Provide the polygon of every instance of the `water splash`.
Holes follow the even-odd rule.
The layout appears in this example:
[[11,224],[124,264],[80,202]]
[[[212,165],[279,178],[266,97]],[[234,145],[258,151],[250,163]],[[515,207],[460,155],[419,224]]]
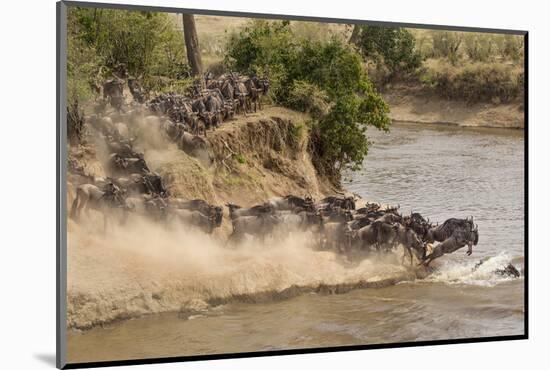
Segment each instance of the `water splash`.
[[448,284],[461,284],[481,286],[485,286],[490,287],[500,283],[507,282],[516,278],[496,273],[496,270],[505,268],[510,263],[515,264],[519,261],[507,252],[502,252],[497,255],[486,259],[479,265],[481,261],[477,260],[453,260],[449,259],[442,261],[440,266],[422,282],[440,282]]

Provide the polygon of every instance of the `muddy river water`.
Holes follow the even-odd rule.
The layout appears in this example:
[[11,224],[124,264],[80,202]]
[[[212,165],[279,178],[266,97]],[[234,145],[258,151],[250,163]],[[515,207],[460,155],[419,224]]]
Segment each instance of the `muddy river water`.
[[[472,215],[480,230],[480,240],[472,256],[465,256],[465,249],[442,258],[435,264],[437,271],[426,279],[374,289],[361,289],[338,295],[315,294],[309,293],[285,300],[261,303],[231,303],[214,307],[205,314],[182,317],[176,313],[148,316],[82,332],[70,331],[68,335],[68,362],[80,362],[283,349],[494,336],[524,334],[524,280],[508,278],[493,274],[495,269],[511,263],[522,270],[524,251],[524,142],[523,131],[406,124],[393,125],[389,134],[373,131],[368,133],[373,144],[361,171],[346,175],[345,188],[366,198],[389,204],[400,204],[403,214],[413,210],[429,217],[432,222],[441,222],[450,217],[464,217]],[[480,259],[486,260],[477,270],[472,269]]]

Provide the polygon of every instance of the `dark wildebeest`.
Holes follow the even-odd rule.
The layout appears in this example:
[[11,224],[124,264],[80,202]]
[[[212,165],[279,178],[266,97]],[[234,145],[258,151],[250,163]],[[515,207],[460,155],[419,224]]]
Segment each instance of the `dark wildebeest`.
[[103,85],[103,98],[109,102],[115,109],[119,111],[122,109],[123,99],[123,87],[124,81],[118,78],[114,78],[106,81]]
[[[469,231],[474,229],[473,217],[464,219],[452,218],[448,219],[442,224],[428,229],[425,236],[425,242],[432,243],[436,241],[442,242],[448,238],[457,230],[462,230]],[[477,240],[475,244],[477,245]]]
[[80,221],[80,216],[83,209],[88,213],[89,209],[97,210],[103,214],[104,222],[104,231],[107,231],[107,225],[110,214],[110,210],[115,209],[122,209],[124,213],[121,223],[125,222],[126,216],[127,206],[125,202],[123,191],[115,185],[111,183],[108,183],[103,190],[92,184],[84,184],[77,187],[76,191],[76,195],[71,207],[70,217],[76,221]]
[[129,211],[138,214],[142,216],[148,217],[156,221],[164,221],[167,216],[167,209],[168,209],[166,201],[163,198],[159,197],[139,196],[141,197],[130,197],[126,199],[126,203],[128,207]]
[[506,267],[498,269],[495,270],[494,273],[503,276],[508,276],[516,278],[520,278],[521,274],[517,268],[513,265],[510,262]]
[[193,156],[197,156],[202,151],[206,151],[207,147],[207,143],[204,139],[199,136],[191,134],[187,132],[182,132],[179,139],[177,143],[179,148],[189,155]]
[[146,93],[138,82],[137,79],[130,77],[132,78],[128,78],[128,86],[131,94],[135,101],[141,104],[145,103],[146,99],[147,99],[146,94]]
[[355,210],[355,202],[354,197],[346,197],[330,196],[321,200],[319,206],[321,208],[340,208],[348,210]]
[[211,94],[206,97],[204,102],[206,110],[212,116],[211,125],[212,129],[214,129],[223,123],[223,101],[217,95]]
[[328,222],[348,222],[353,220],[353,216],[351,212],[348,210],[343,209],[339,208],[333,208],[327,210],[323,209],[317,212],[323,215],[323,216],[327,223]]
[[383,248],[386,250],[390,250],[394,246],[394,242],[397,236],[397,231],[394,226],[383,222],[376,221],[371,224],[357,230],[350,230],[349,233],[352,243],[358,246],[360,250],[367,250],[372,247],[379,251]]
[[404,252],[402,262],[403,263],[407,253],[410,257],[410,265],[413,266],[413,252],[419,261],[421,261],[425,258],[426,252],[425,246],[420,238],[413,229],[399,224],[395,226],[396,232],[396,237],[393,243],[395,246],[402,245],[404,249]]
[[279,219],[275,216],[271,214],[263,214],[259,216],[243,216],[232,219],[233,232],[229,237],[227,242],[228,244],[242,239],[247,234],[251,236],[259,238],[263,242],[267,236],[271,235],[279,222]]
[[403,224],[413,229],[416,233],[422,240],[426,240],[426,236],[431,226],[429,219],[427,220],[419,213],[413,213],[412,210],[410,216],[403,217]]
[[109,160],[108,167],[110,171],[116,173],[120,173],[126,175],[134,173],[146,173],[150,172],[148,166],[143,158],[123,157],[116,153],[115,153],[110,156]]
[[373,221],[364,215],[363,217],[357,217],[347,223],[350,229],[353,230],[357,230],[365,226],[370,225]]
[[323,227],[324,222],[321,214],[316,212],[312,212],[302,211],[303,212],[295,213],[277,212],[276,215],[279,220],[280,231],[287,233],[293,231],[302,231],[313,230],[320,231]]
[[227,203],[226,205],[229,210],[230,218],[233,219],[240,217],[247,216],[259,216],[263,214],[273,214],[274,208],[269,204],[263,204],[254,206],[250,208],[243,208],[235,204]]
[[299,210],[297,211],[305,210],[314,211],[313,206],[313,202],[311,198],[307,197],[305,199],[292,195],[288,195],[283,197],[277,197],[269,199],[266,204],[268,204],[272,206],[274,210],[278,211],[291,210],[289,211]]
[[385,223],[401,223],[403,219],[401,216],[393,213],[387,213],[375,219],[377,221]]
[[221,224],[223,216],[223,210],[221,207],[210,204],[204,200],[200,199],[186,200],[177,198],[170,200],[170,208],[183,209],[193,211],[197,211],[201,213],[206,216],[213,217],[214,227],[219,227]]
[[[198,98],[192,102],[192,108],[193,112],[197,113],[198,117],[197,122],[202,119],[206,127],[205,128],[204,134],[206,137],[206,128],[210,128],[212,124],[213,117],[211,113],[207,111],[204,100],[204,98]],[[196,136],[200,133],[197,127],[194,129]]]
[[234,93],[236,98],[238,102],[237,107],[237,113],[243,113],[246,117],[246,113],[249,112],[249,95],[246,87],[243,82],[237,81],[235,83],[234,89]]
[[467,256],[472,255],[472,245],[477,245],[478,239],[478,228],[476,224],[475,229],[473,226],[469,229],[456,228],[450,236],[434,248],[430,255],[429,255],[422,261],[421,265],[427,266],[435,259],[447,254],[452,253],[468,244]]
[[121,177],[113,180],[116,184],[118,186],[126,190],[126,194],[142,194],[157,195],[161,197],[167,197],[167,190],[164,185],[160,176],[156,173],[144,173],[142,174],[131,174],[126,177]]
[[199,211],[175,208],[177,209],[171,208],[168,213],[171,220],[175,219],[184,223],[188,225],[193,226],[198,228],[204,232],[211,234],[217,225],[215,215],[206,215]]
[[252,78],[247,78],[244,82],[249,98],[250,110],[252,110],[252,103],[254,106],[254,112],[256,112],[257,108],[261,109],[260,100],[260,94],[262,90],[256,86],[256,84]]

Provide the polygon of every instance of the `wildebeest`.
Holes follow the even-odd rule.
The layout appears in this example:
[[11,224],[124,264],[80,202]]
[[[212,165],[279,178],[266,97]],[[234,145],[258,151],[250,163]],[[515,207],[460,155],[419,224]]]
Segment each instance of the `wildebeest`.
[[234,93],[237,100],[237,112],[239,113],[243,113],[246,117],[246,114],[249,110],[249,95],[245,85],[241,82],[240,81],[236,81],[234,87]]
[[138,196],[140,197],[130,197],[126,198],[126,204],[129,211],[138,214],[142,216],[148,217],[156,221],[162,221],[166,220],[168,207],[167,206],[167,201],[160,197]]
[[263,214],[271,214],[274,212],[274,208],[269,204],[263,204],[254,206],[250,208],[243,208],[235,204],[227,203],[226,205],[229,210],[230,218],[233,219],[240,217],[247,216],[259,216]]
[[[425,236],[426,242],[431,243],[437,241],[442,242],[448,238],[457,230],[462,230],[469,231],[474,229],[473,217],[464,219],[452,218],[448,219],[442,224],[428,229]],[[474,245],[477,245],[477,241],[476,239]]]
[[316,211],[320,214],[325,218],[326,222],[345,222],[352,221],[353,217],[352,213],[348,210],[343,209],[339,208],[334,208],[332,209]]
[[204,103],[206,112],[210,114],[211,119],[210,124],[211,128],[214,129],[223,123],[223,101],[219,97],[214,95],[215,94],[210,94],[205,98]]
[[232,219],[232,224],[233,230],[227,241],[228,244],[242,239],[247,234],[251,236],[259,238],[263,242],[267,236],[270,236],[273,232],[275,228],[279,223],[279,219],[275,216],[271,214],[263,214],[259,216],[243,216]]
[[420,213],[416,213],[411,211],[411,215],[403,217],[403,224],[413,229],[416,233],[422,240],[426,240],[428,231],[431,227],[429,220],[430,219],[426,220]]
[[91,184],[83,184],[77,187],[76,191],[76,195],[71,207],[70,217],[76,221],[80,220],[82,210],[88,211],[90,209],[97,210],[103,214],[104,224],[104,231],[108,230],[107,229],[108,218],[110,217],[110,211],[114,209],[119,209],[124,212],[124,216],[121,220],[121,223],[125,221],[127,206],[125,202],[123,191],[110,182],[104,189],[100,189],[98,186]]
[[145,173],[141,174],[131,174],[126,177],[120,177],[113,180],[118,186],[126,190],[127,194],[145,194],[158,195],[162,197],[167,196],[167,190],[164,185],[160,176],[156,173]]
[[456,228],[449,237],[435,247],[431,253],[422,261],[421,265],[427,266],[435,259],[447,254],[452,253],[468,244],[467,256],[472,254],[472,245],[477,245],[478,237],[478,229],[477,225],[468,229]]
[[346,197],[330,196],[323,199],[319,202],[318,208],[340,208],[348,210],[355,210],[355,202],[354,197]]
[[[206,127],[206,128],[210,128],[212,126],[213,114],[207,110],[205,103],[204,98],[198,97],[200,98],[195,99],[192,104],[192,110],[197,114],[199,119],[202,119]],[[197,132],[195,132],[196,135],[200,134]],[[206,131],[204,131],[205,136],[206,135]],[[195,131],[199,131],[196,128]]]
[[142,104],[146,101],[147,97],[146,98],[146,93],[141,86],[137,80],[137,79],[131,77],[129,78],[128,79],[128,86],[131,94],[135,101],[141,104]]
[[260,94],[262,90],[258,87],[257,88],[256,84],[252,78],[247,78],[244,82],[249,98],[250,110],[252,110],[252,103],[254,106],[254,112],[256,112],[257,108],[261,109],[260,100]]
[[383,215],[375,219],[377,221],[385,223],[399,223],[402,221],[402,217],[399,215],[392,213],[387,213]]
[[357,230],[365,226],[370,225],[373,221],[369,218],[365,216],[361,217],[356,217],[352,220],[348,222],[348,225],[351,230]]
[[363,227],[357,230],[349,230],[348,232],[350,236],[352,244],[364,251],[368,250],[373,246],[378,252],[383,248],[386,250],[393,248],[395,240],[397,236],[397,231],[394,226],[386,223],[376,221],[371,224]]
[[182,132],[179,139],[177,143],[179,148],[189,155],[193,156],[197,156],[199,153],[199,151],[205,151],[207,148],[207,144],[205,140],[197,135],[193,135],[187,132]]
[[404,249],[403,259],[402,261],[403,263],[406,254],[410,255],[410,265],[413,266],[413,252],[419,261],[421,261],[425,258],[426,250],[424,245],[420,238],[413,229],[399,224],[395,226],[396,230],[396,236],[393,242],[394,246],[402,245]]
[[176,208],[178,209],[171,208],[168,213],[169,220],[173,220],[175,219],[184,223],[188,225],[196,227],[206,233],[211,234],[217,225],[215,215],[206,215],[199,211],[183,209]]
[[115,109],[120,111],[122,109],[123,99],[123,87],[124,81],[121,79],[116,77],[108,80],[103,83],[103,98],[109,102]]
[[289,213],[279,212],[275,213],[276,217],[278,218],[279,230],[284,232],[313,230],[319,232],[323,229],[324,222],[321,214],[316,212],[301,211],[297,213]]
[[219,227],[221,224],[223,216],[223,210],[221,207],[210,204],[204,200],[200,199],[186,200],[175,198],[171,199],[169,203],[171,208],[179,209],[183,209],[191,211],[197,211],[208,217],[212,217],[213,223],[213,227]]
[[135,173],[146,173],[150,172],[150,171],[144,159],[140,156],[139,158],[129,157],[123,157],[117,153],[114,153],[110,156],[108,164],[108,168],[111,173],[127,175]]
[[314,211],[313,206],[313,202],[311,198],[302,198],[292,195],[288,195],[283,197],[278,197],[272,198],[267,201],[267,204],[271,205],[274,209],[278,211],[289,210],[307,210]]

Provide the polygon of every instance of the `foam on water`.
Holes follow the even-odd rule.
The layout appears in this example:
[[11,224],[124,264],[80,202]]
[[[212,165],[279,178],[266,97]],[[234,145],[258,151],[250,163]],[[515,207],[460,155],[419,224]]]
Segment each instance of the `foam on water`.
[[496,270],[505,268],[509,263],[513,263],[516,259],[507,252],[503,251],[497,255],[486,259],[479,266],[475,267],[480,261],[476,259],[458,260],[449,258],[442,260],[436,270],[425,279],[424,282],[440,282],[448,284],[462,284],[482,286],[493,286],[500,283],[509,281],[515,278],[495,273]]

